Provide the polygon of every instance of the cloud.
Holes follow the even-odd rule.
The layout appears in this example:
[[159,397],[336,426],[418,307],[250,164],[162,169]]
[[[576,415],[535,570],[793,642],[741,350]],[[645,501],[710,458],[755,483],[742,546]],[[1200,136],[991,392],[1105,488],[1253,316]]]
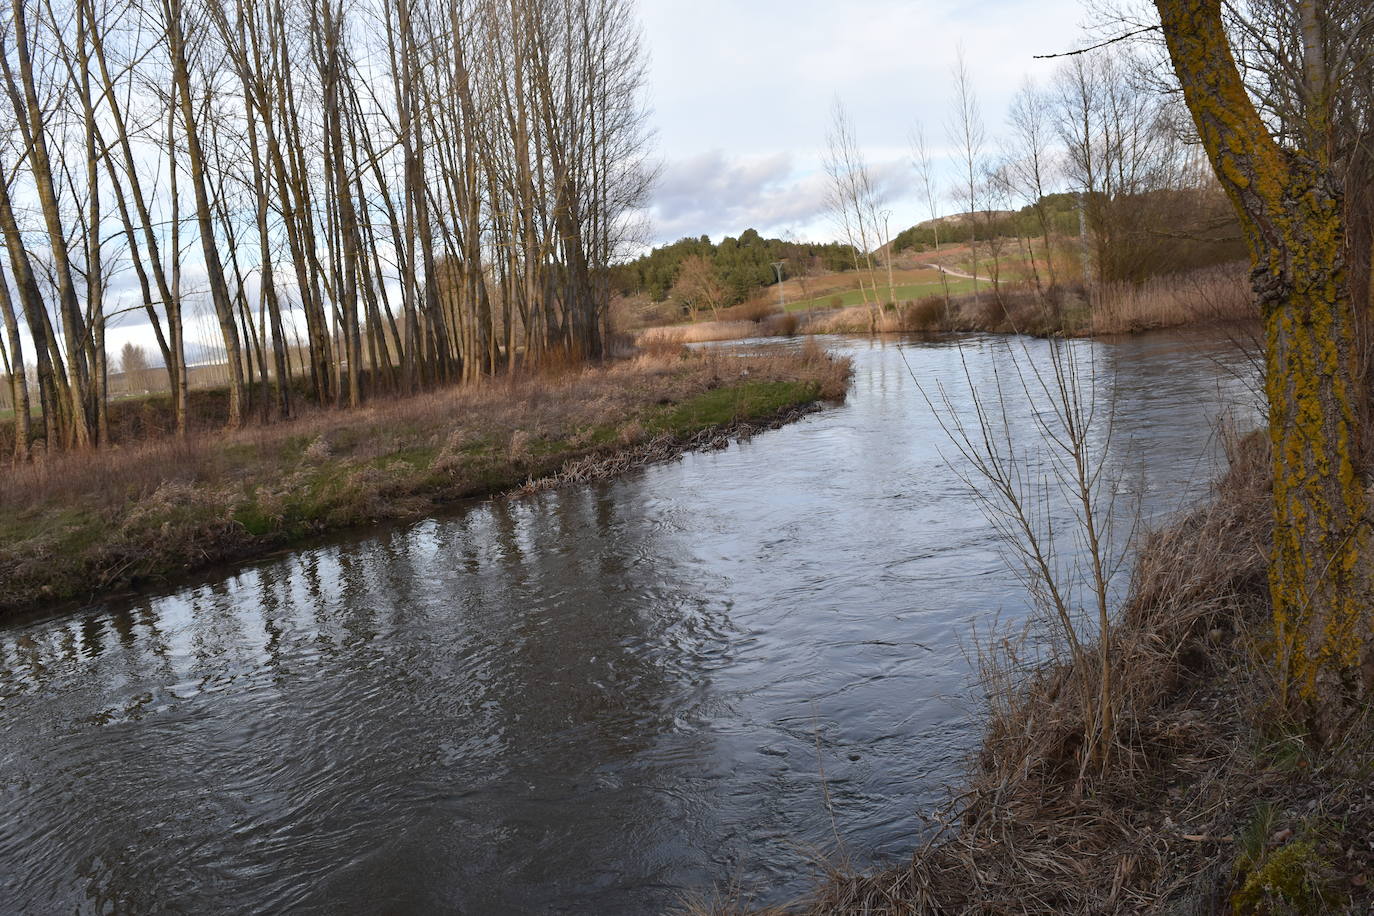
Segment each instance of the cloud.
[[[767,236],[791,234],[800,237],[830,237],[827,176],[819,170],[799,171],[793,153],[782,152],[761,156],[727,156],[721,149],[669,161],[664,168],[651,205],[652,235],[661,244],[687,236],[710,235],[717,238],[752,228]],[[891,159],[869,165],[875,184],[885,192],[888,204],[901,200],[909,189],[909,166],[903,159]]]
[[720,149],[667,162],[653,199],[652,214],[655,238],[667,242],[684,236],[737,234],[750,226],[766,233],[813,220],[825,210],[824,185],[813,177],[795,175],[794,158],[788,151],[762,156],[727,157]]
[[943,155],[952,90],[950,74],[959,44],[964,46],[990,138],[1001,133],[1006,105],[1025,74],[1044,76],[1057,65],[1032,56],[1080,45],[1081,0],[977,0],[956,4],[922,0],[854,0],[841,4],[799,0],[642,0],[640,7],[649,58],[649,98],[666,165],[663,180],[653,198],[654,238],[662,240],[688,235],[736,233],[751,225],[763,232],[792,227],[815,238],[835,237],[823,213],[822,153],[832,100],[845,101],[870,164],[890,183],[893,230],[927,218],[906,158],[907,137],[919,122],[950,184],[955,171]]

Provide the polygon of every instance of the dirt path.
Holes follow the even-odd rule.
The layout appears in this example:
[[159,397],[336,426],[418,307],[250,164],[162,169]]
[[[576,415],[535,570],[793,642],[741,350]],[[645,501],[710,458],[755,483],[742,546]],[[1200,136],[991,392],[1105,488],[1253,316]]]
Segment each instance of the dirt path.
[[969,274],[961,272],[936,264],[926,264],[926,268],[934,269],[948,275],[953,277],[974,280],[982,279]]

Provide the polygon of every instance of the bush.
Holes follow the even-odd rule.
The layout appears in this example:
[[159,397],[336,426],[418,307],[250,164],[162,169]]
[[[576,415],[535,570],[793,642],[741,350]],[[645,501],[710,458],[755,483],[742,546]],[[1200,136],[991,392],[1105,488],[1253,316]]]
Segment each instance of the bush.
[[928,331],[938,329],[943,322],[945,315],[945,301],[939,297],[933,296],[924,298],[916,302],[908,302],[903,311],[903,324],[906,330],[913,331]]
[[756,298],[720,311],[720,320],[739,321],[749,321],[760,322],[779,311],[778,303],[773,298]]
[[991,331],[1003,329],[1008,316],[1003,303],[994,295],[984,295],[978,300],[971,304],[977,324],[981,329]]
[[765,334],[772,336],[796,336],[800,326],[800,319],[796,313],[785,313],[772,316],[764,323]]

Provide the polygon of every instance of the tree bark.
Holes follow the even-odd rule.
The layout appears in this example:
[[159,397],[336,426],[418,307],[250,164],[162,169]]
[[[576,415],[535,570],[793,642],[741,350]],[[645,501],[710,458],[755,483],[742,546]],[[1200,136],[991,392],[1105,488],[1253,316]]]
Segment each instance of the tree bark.
[[1274,542],[1269,574],[1279,669],[1285,704],[1308,718],[1320,735],[1330,736],[1348,706],[1363,690],[1360,673],[1371,625],[1360,561],[1365,542],[1364,493],[1355,465],[1357,389],[1353,363],[1356,316],[1347,281],[1343,200],[1320,137],[1329,119],[1319,103],[1310,115],[1318,141],[1298,153],[1277,145],[1248,95],[1229,46],[1220,0],[1156,0],[1170,56],[1211,163],[1239,216],[1252,254],[1254,287],[1262,310],[1266,343],[1265,364],[1273,469]]
[[229,373],[228,426],[241,427],[243,420],[242,404],[244,381],[240,343],[221,260],[216,246],[212,212],[206,183],[205,164],[196,121],[182,27],[180,0],[164,0],[168,44],[187,147],[187,160],[195,203],[202,253],[213,303],[225,346]]
[[7,352],[11,361],[9,368],[12,402],[15,416],[14,429],[14,448],[13,459],[16,464],[28,461],[30,456],[31,422],[31,409],[28,392],[24,362],[24,351],[7,279],[4,270],[0,267],[0,316],[3,320],[7,343]]

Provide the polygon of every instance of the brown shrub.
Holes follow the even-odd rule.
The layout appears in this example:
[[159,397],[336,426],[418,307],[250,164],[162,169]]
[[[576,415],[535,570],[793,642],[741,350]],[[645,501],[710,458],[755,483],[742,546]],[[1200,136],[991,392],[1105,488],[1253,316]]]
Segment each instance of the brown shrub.
[[1003,302],[995,295],[988,293],[984,293],[968,302],[968,310],[972,315],[976,326],[982,330],[995,331],[1008,330],[1007,313]]
[[766,336],[795,336],[798,332],[801,322],[800,317],[795,313],[783,313],[769,317],[763,324],[763,331]]
[[776,299],[769,297],[757,297],[720,311],[720,319],[726,321],[748,321],[761,322],[781,309]]
[[942,297],[933,296],[907,303],[903,310],[902,322],[907,331],[922,332],[940,329],[945,320],[946,303]]

